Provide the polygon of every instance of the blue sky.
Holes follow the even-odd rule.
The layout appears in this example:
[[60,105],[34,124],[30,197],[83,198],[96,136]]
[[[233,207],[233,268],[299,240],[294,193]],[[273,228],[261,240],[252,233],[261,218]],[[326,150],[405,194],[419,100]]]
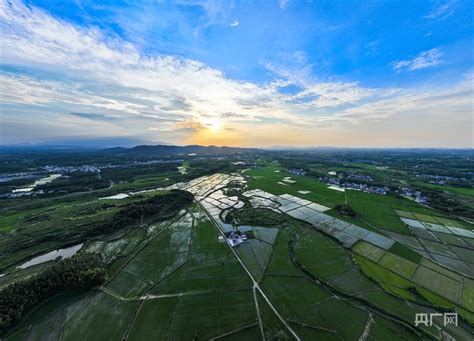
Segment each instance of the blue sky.
[[150,142],[219,144],[259,146],[284,145],[310,146],[327,145],[340,146],[473,147],[473,1],[442,1],[189,1],[73,1],[3,1],[1,8],[1,75],[2,144],[31,143],[68,138],[126,137]]

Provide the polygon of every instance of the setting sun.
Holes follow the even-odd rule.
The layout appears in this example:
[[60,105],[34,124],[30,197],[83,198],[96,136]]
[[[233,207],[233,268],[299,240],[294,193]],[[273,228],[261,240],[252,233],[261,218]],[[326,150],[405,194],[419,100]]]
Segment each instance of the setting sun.
[[215,118],[212,118],[207,121],[206,125],[212,133],[213,132],[217,132],[221,130],[221,123],[219,119]]

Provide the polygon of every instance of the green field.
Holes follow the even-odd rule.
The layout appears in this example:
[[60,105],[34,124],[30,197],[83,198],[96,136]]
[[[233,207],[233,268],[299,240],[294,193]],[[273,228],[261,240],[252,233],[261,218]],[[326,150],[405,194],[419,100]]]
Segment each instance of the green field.
[[[121,296],[126,297],[141,295],[164,276],[174,271],[188,260],[188,253],[186,250],[182,251],[177,251],[173,248],[172,243],[173,234],[176,233],[180,239],[183,233],[180,226],[177,224],[171,226],[160,234],[143,248],[113,279],[106,287]],[[183,227],[183,229],[190,228],[190,227]]]
[[[59,294],[37,306],[6,336],[4,340],[200,340],[216,338],[226,340],[262,340],[262,332],[267,340],[289,340],[294,332],[303,340],[357,340],[364,336],[368,340],[400,340],[439,339],[444,331],[459,340],[469,339],[474,327],[474,281],[413,249],[432,250],[437,255],[464,258],[467,265],[472,259],[472,249],[466,239],[446,234],[433,233],[431,241],[423,237],[426,229],[416,235],[401,221],[400,217],[435,223],[469,225],[421,206],[410,200],[355,191],[346,191],[348,203],[357,215],[353,217],[345,216],[334,208],[345,201],[345,194],[331,189],[310,177],[289,175],[280,164],[264,161],[258,167],[245,171],[242,178],[249,182],[238,185],[230,184],[232,194],[245,204],[239,209],[226,208],[230,227],[252,230],[247,241],[233,248],[221,236],[217,219],[207,214],[200,196],[165,220],[146,220],[119,230],[87,237],[82,252],[97,253],[106,275],[93,289]],[[0,287],[41,272],[53,262],[19,271],[12,270],[16,263],[32,250],[37,252],[65,242],[61,238],[81,238],[102,221],[109,219],[123,206],[173,191],[148,192],[137,198],[99,201],[94,197],[83,194],[70,201],[59,202],[52,199],[33,207],[0,217],[1,233],[10,236],[0,242],[11,248],[19,242],[22,248],[11,253],[12,259],[3,260],[4,267],[13,271],[0,280]],[[362,227],[358,229],[343,222],[309,223],[264,207],[252,207],[252,201],[240,193],[250,189],[259,189],[275,194],[287,193],[333,208],[324,213]],[[413,328],[416,312],[458,311],[461,321],[459,326],[444,326],[437,320],[434,326]],[[355,232],[362,239],[369,231],[376,231],[389,241],[385,250],[370,243],[379,243],[376,239],[359,240],[350,247],[333,237],[337,228]],[[38,236],[52,236],[59,229],[65,229],[58,239],[29,245],[23,244],[31,233],[28,229],[38,229]],[[151,186],[151,178],[136,176],[133,181],[115,184],[116,190],[130,186]],[[220,186],[203,177],[197,187],[209,189],[208,194]],[[193,172],[193,163],[185,162],[186,172]],[[291,177],[295,183],[278,184],[286,177]],[[212,199],[213,205],[222,205],[223,201]],[[309,190],[309,194],[299,194],[299,190]],[[335,170],[343,172],[345,167],[340,166]],[[360,167],[373,168],[360,163]]]
[[[436,271],[422,265],[418,266],[415,264],[388,253],[383,256],[382,261],[376,263],[367,258],[375,253],[370,254],[359,246],[354,249],[359,254],[354,254],[358,264],[366,275],[378,282],[387,292],[399,297],[416,302],[420,302],[419,295],[436,307],[445,308],[464,308],[472,311],[474,307],[471,302],[470,298],[465,301],[460,299],[461,290],[467,290],[469,298],[471,294],[468,282],[464,285],[464,289],[461,288],[460,276],[448,270],[441,268],[442,272]],[[465,314],[461,312],[461,316],[468,317],[469,313]],[[436,265],[433,269],[438,269]],[[417,294],[412,291],[416,290]],[[359,255],[364,254],[368,256]]]
[[129,339],[133,340],[156,339],[179,339],[186,340],[194,338],[206,339],[228,333],[247,325],[254,324],[256,320],[256,313],[253,303],[251,290],[245,290],[228,293],[213,293],[172,298],[155,299],[144,302],[131,329]]
[[124,333],[138,306],[138,301],[121,301],[104,293],[95,293],[73,304],[66,309],[66,313],[63,329],[63,337],[68,340],[101,339],[119,339]]
[[[250,180],[248,184],[249,189],[259,189],[277,195],[283,194],[287,193],[296,196],[330,207],[344,203],[344,194],[340,192],[328,189],[326,185],[318,182],[308,177],[296,176],[286,172],[277,165],[267,165],[260,169],[250,170],[245,172],[245,175],[250,177]],[[285,177],[291,177],[295,182],[286,187],[277,183],[282,181]],[[301,190],[307,190],[312,192],[307,194],[301,194],[297,192]],[[280,171],[277,173],[274,171]]]
[[474,190],[473,188],[463,187],[458,187],[439,185],[431,184],[422,182],[418,182],[417,184],[422,187],[431,189],[435,189],[443,191],[452,192],[458,194],[467,196],[474,197]]
[[[383,229],[400,233],[408,234],[409,232],[405,225],[400,220],[396,210],[411,211],[428,214],[432,211],[423,207],[408,199],[362,192],[360,191],[350,190],[346,191],[348,203],[356,214],[356,219],[331,213],[342,219],[360,226],[367,227],[370,229]],[[255,169],[245,172],[245,175],[249,177],[249,189],[260,189],[278,195],[286,193],[309,200],[316,203],[331,207],[344,204],[344,193],[330,189],[326,185],[311,178],[303,176],[295,176],[287,172],[275,163],[271,165],[266,165],[259,169]],[[295,182],[284,186],[279,184],[284,178],[290,176]],[[307,190],[311,192],[307,194],[298,193],[302,190]]]
[[257,294],[257,303],[259,307],[260,316],[262,321],[262,327],[265,337],[265,339],[270,340],[291,339],[290,333],[287,329],[282,323],[268,304],[261,295],[262,294]]

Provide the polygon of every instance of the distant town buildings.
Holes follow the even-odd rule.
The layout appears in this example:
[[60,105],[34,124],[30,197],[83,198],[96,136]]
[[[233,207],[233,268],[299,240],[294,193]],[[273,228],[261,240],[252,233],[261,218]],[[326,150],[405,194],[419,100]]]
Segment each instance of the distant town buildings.
[[411,199],[422,204],[427,204],[429,200],[427,196],[423,195],[421,191],[408,188],[399,188],[394,191],[385,186],[370,184],[374,182],[372,176],[353,172],[343,172],[337,173],[334,171],[330,171],[327,176],[320,177],[316,179],[330,186],[334,186],[336,188],[341,188],[355,190],[382,195],[387,195],[392,192]]
[[416,177],[422,179],[427,179],[431,180],[428,182],[435,184],[441,185],[445,185],[449,183],[449,182],[460,181],[466,181],[466,178],[459,178],[451,176],[440,175],[430,174],[416,174]]
[[370,183],[373,182],[373,178],[371,176],[363,174],[351,172],[342,172],[338,173],[335,171],[329,171],[328,174],[330,176],[319,177],[318,180],[336,188],[340,188],[356,190],[365,192],[369,193],[373,193],[383,195],[389,194],[390,190],[388,187],[384,186],[371,185]]
[[398,188],[398,193],[403,196],[413,200],[419,203],[426,204],[427,204],[429,200],[427,196],[423,195],[421,191],[417,191],[409,188]]
[[91,165],[71,166],[56,166],[48,165],[41,168],[45,170],[46,171],[52,173],[59,173],[63,174],[67,173],[82,172],[99,173],[100,172],[100,168],[96,166]]
[[64,174],[66,173],[83,172],[96,173],[100,173],[101,169],[124,168],[133,166],[146,165],[158,164],[169,163],[181,163],[185,160],[181,159],[176,159],[172,160],[158,160],[140,161],[136,161],[127,163],[119,164],[110,164],[99,166],[90,165],[72,166],[60,166],[48,165],[41,168],[47,172],[60,173]]
[[302,176],[306,175],[306,171],[304,169],[300,168],[290,168],[286,170],[288,171],[288,173],[295,175]]

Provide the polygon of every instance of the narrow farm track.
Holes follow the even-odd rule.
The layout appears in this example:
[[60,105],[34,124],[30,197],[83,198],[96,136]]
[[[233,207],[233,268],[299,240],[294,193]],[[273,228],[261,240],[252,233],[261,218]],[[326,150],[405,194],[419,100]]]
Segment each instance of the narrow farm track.
[[[191,249],[193,246],[191,237],[187,246],[189,253],[189,257],[185,262],[180,264],[167,274],[151,287],[141,296],[132,296],[124,297],[103,285],[99,290],[104,293],[115,299],[124,302],[138,302],[138,306],[128,323],[127,327],[122,337],[122,340],[128,340],[131,332],[142,307],[146,301],[170,298],[176,298],[221,293],[227,293],[249,291],[250,287],[239,288],[200,290],[173,293],[156,295],[150,293],[154,287],[173,274],[188,262],[191,255]],[[198,219],[192,210],[186,210],[186,213],[182,214],[167,226],[160,231],[152,238],[146,241],[147,246],[151,240],[152,240],[158,236],[164,231],[168,229],[181,218],[187,214],[192,216],[191,235],[194,233],[194,229],[198,223]],[[223,335],[215,336],[216,339],[230,335],[257,326],[261,329],[263,337],[263,327],[260,316],[258,312],[259,323],[253,323],[250,325],[246,325],[226,333]],[[135,258],[143,248],[144,246],[139,248],[136,253],[134,253],[131,259]],[[254,300],[256,301],[258,292],[254,291]],[[203,215],[206,211],[201,211]],[[172,322],[175,317],[173,316]]]
[[101,289],[103,288],[113,280],[116,276],[121,271],[143,250],[148,244],[156,238],[162,233],[167,230],[170,226],[183,217],[186,213],[179,215],[170,221],[167,226],[160,231],[158,232],[150,238],[144,241],[140,247],[130,255],[126,262],[119,267],[116,271],[113,276],[110,277],[107,281],[102,284]]
[[[189,258],[185,262],[181,263],[174,269],[165,276],[159,280],[156,284],[151,286],[148,290],[146,295],[136,298],[125,298],[116,294],[109,290],[104,287],[99,288],[103,291],[108,294],[117,299],[127,301],[139,301],[138,306],[129,323],[122,337],[122,341],[128,340],[131,331],[140,312],[145,301],[151,299],[170,297],[176,297],[185,296],[185,293],[174,294],[166,295],[152,295],[148,294],[155,286],[178,270],[188,262]],[[150,243],[154,239],[164,231],[171,227],[173,224],[187,214],[189,214],[192,216],[192,220],[191,229],[193,229],[195,222],[195,218],[192,212],[186,209],[185,213],[180,215],[164,228],[146,242],[144,246],[139,248],[138,252],[133,255],[132,259]],[[188,253],[190,248],[190,243],[188,246]],[[188,293],[191,295],[200,293]],[[131,260],[130,261],[125,264],[128,264]]]
[[298,261],[294,247],[296,243],[296,234],[292,229],[291,238],[288,247],[289,248],[290,258],[295,267],[305,274],[308,279],[315,284],[322,287],[332,294],[343,300],[349,304],[357,308],[363,307],[364,309],[379,315],[386,319],[390,320],[395,323],[399,324],[411,330],[421,338],[434,339],[438,337],[423,330],[414,329],[411,324],[399,318],[390,312],[382,310],[382,309],[368,301],[357,296],[351,295],[333,286],[315,274],[309,271]]
[[321,327],[318,327],[308,324],[298,321],[294,320],[287,320],[291,323],[295,325],[298,325],[303,327],[306,328],[314,329],[314,330],[326,332],[331,334],[335,337],[343,341],[344,341],[343,337],[336,331],[329,329]]
[[260,308],[258,303],[257,294],[255,286],[253,288],[253,296],[257,314],[258,322],[258,323],[262,337],[262,340],[266,341],[265,340],[265,335],[263,327],[263,325],[261,317]]
[[203,212],[205,212],[208,217],[218,231],[221,236],[223,237],[231,251],[240,264],[252,281],[255,289],[259,292],[275,314],[282,323],[291,334],[297,341],[300,341],[300,338],[291,327],[283,317],[260,287],[258,283],[253,276],[249,270],[229,243],[226,238],[224,234],[215,221],[212,216],[210,216],[206,210],[198,203]]
[[258,325],[258,323],[251,323],[253,324],[246,325],[236,329],[228,332],[224,334],[214,337],[209,339],[209,341],[212,341],[220,339],[234,334],[254,327]]
[[365,326],[363,334],[360,336],[359,341],[365,341],[370,333],[371,327],[374,322],[373,318],[372,313],[369,312],[369,317],[367,321],[366,326]]
[[144,302],[142,299],[139,303],[137,308],[129,322],[122,338],[122,340],[128,340],[129,335],[136,320],[142,308]]
[[167,298],[180,297],[200,295],[206,294],[219,293],[226,293],[244,291],[248,291],[248,288],[225,289],[219,290],[213,289],[209,290],[193,291],[177,293],[157,295],[147,294],[140,297],[125,297],[118,295],[112,291],[105,288],[100,288],[101,291],[117,300],[124,301],[140,301],[153,300]]

